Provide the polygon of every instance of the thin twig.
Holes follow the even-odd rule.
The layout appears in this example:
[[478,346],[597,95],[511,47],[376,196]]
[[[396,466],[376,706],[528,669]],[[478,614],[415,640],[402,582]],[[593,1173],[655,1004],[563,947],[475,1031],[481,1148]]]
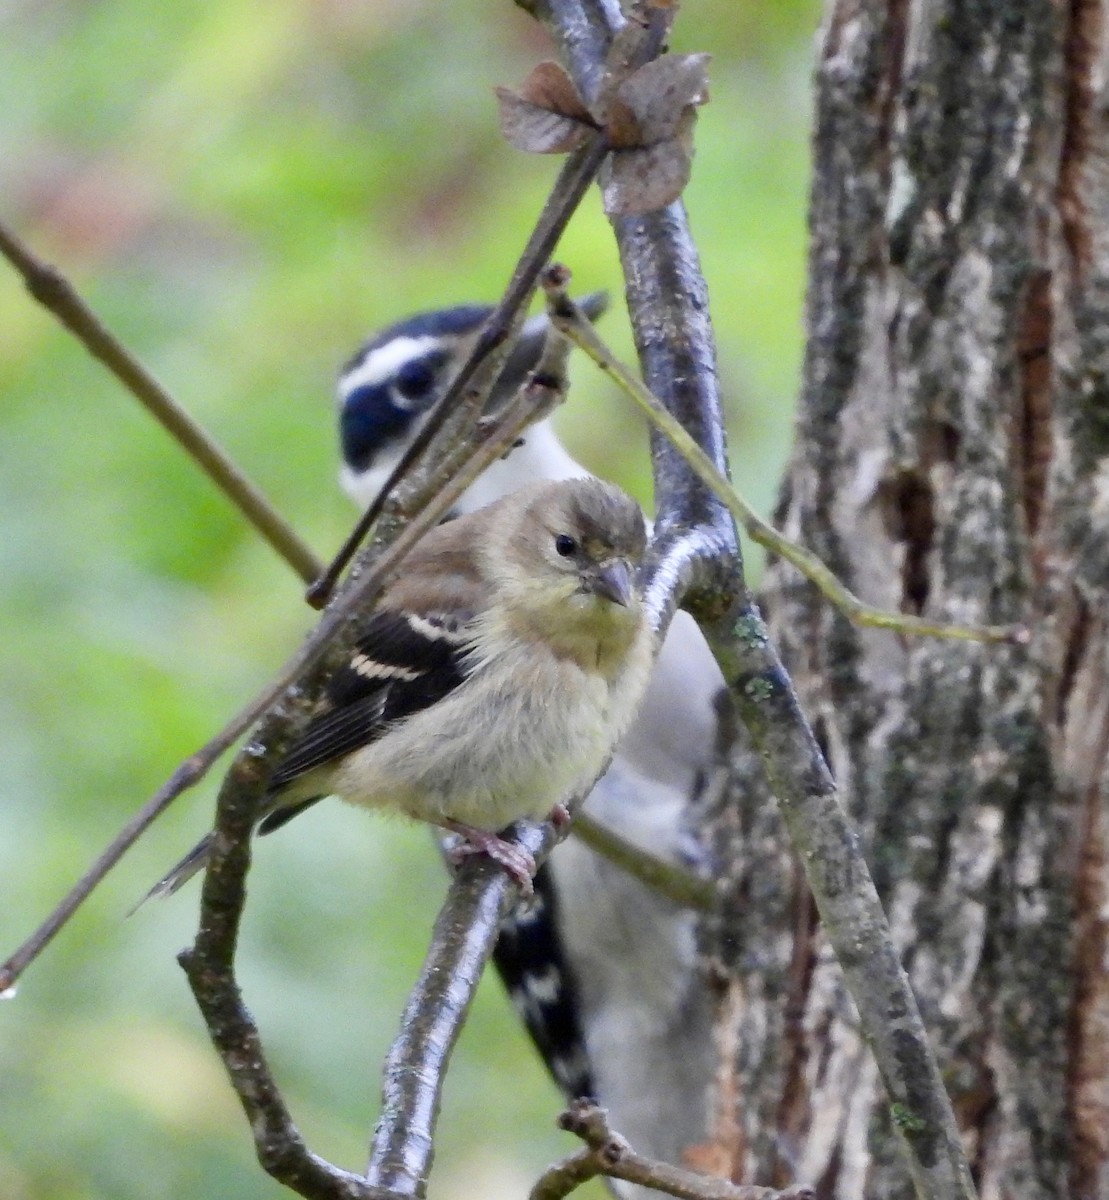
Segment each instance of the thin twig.
[[167,431],[263,537],[303,580],[311,581],[322,569],[312,552],[210,435],[183,409],[103,325],[64,276],[53,267],[39,260],[7,227],[0,223],[0,251],[20,274],[31,296],[52,314],[101,362]]
[[[510,395],[491,410],[492,398],[522,325],[524,312],[522,308],[512,319],[513,338],[491,353],[475,371],[470,383],[460,397],[458,414],[446,420],[418,465],[422,466],[425,461],[432,465],[436,476],[448,479],[464,466],[474,440],[484,437],[486,429],[495,429],[518,400],[518,395]],[[567,367],[572,344],[549,324],[545,329],[539,354],[530,372],[530,386],[536,398],[546,394],[546,401],[537,400],[531,408],[533,423],[545,420],[566,398],[569,384]]]
[[814,1192],[810,1187],[794,1187],[783,1190],[734,1184],[726,1180],[681,1168],[637,1153],[623,1136],[609,1128],[606,1110],[589,1101],[578,1100],[559,1116],[558,1126],[580,1137],[589,1147],[547,1168],[529,1194],[529,1200],[561,1200],[582,1184],[599,1175],[651,1188],[683,1200],[813,1200]]
[[[535,292],[539,274],[553,253],[569,221],[601,167],[610,148],[606,137],[598,131],[582,146],[567,157],[552,192],[518,260],[507,289],[483,327],[470,354],[373,501],[322,576],[313,583],[307,594],[308,603],[320,608],[326,602],[347,563],[380,514],[388,495],[428,448],[485,359],[509,338],[516,320]],[[650,17],[642,21],[638,37],[629,39],[625,47],[627,71],[632,71],[661,52],[673,15],[668,5],[650,6]]]
[[182,763],[161,788],[134,815],[40,925],[0,967],[0,993],[11,991],[27,968],[44,950],[123,855],[177,796],[203,779],[210,767],[281,693],[285,685],[282,681],[260,696],[244,709],[212,739]]
[[505,342],[534,293],[540,271],[545,267],[568,223],[603,162],[608,147],[599,135],[570,156],[564,165],[502,297],[487,320],[468,357],[375,498],[325,571],[313,582],[307,593],[308,602],[318,608],[327,602],[343,570],[380,515],[389,495],[427,450],[486,360]]
[[681,453],[698,476],[728,508],[753,540],[797,567],[837,609],[858,625],[883,628],[908,635],[986,642],[1026,644],[1031,636],[1026,627],[1019,625],[963,625],[930,620],[869,605],[855,596],[815,554],[786,537],[761,518],[680,424],[624,363],[620,362],[562,287],[546,288],[551,321],[613,379]]

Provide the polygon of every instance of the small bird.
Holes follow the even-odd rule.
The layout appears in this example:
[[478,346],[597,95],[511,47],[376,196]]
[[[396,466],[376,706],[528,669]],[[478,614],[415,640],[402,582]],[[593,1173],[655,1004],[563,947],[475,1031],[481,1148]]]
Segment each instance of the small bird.
[[[571,837],[539,868],[532,902],[519,905],[503,923],[493,960],[550,1071],[567,1097],[592,1096],[608,1108],[614,1126],[642,1152],[676,1163],[688,1147],[710,1141],[710,1088],[716,1067],[712,998],[697,959],[697,914],[661,895]],[[692,815],[705,790],[725,778],[732,718],[722,675],[693,618],[678,612],[659,651],[643,704],[584,806],[586,812],[628,840],[673,861],[703,869],[704,857],[691,835]],[[341,485],[364,508],[373,500],[466,356],[491,308],[467,305],[402,319],[367,341],[344,366],[338,381]],[[567,452],[549,420],[528,428],[517,447],[483,474],[461,498],[456,509],[463,514],[542,479],[588,478],[590,473]],[[493,410],[510,397],[539,361],[548,321],[542,315],[527,321],[489,400]],[[593,320],[603,311],[606,298],[599,293],[578,302]],[[647,1189],[630,1189],[649,1200]]]
[[[278,765],[269,786],[259,831],[266,834],[315,801],[334,794],[356,805],[395,811],[461,835],[463,853],[483,851],[501,863],[528,894],[535,867],[530,855],[498,834],[518,818],[566,817],[564,801],[591,784],[615,742],[633,719],[650,674],[655,639],[641,599],[637,575],[647,543],[644,516],[636,503],[616,487],[591,478],[533,485],[428,532],[405,559],[358,638],[352,656],[328,683],[323,705]],[[175,891],[206,860],[208,847],[202,842],[150,894]]]

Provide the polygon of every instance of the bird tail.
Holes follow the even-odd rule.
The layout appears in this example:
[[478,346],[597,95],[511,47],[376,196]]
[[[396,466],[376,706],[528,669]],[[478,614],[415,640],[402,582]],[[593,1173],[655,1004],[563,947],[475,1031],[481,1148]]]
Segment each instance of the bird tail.
[[130,916],[151,899],[168,896],[174,893],[207,864],[210,853],[214,834],[208,833],[159,881],[137,902],[127,915]]

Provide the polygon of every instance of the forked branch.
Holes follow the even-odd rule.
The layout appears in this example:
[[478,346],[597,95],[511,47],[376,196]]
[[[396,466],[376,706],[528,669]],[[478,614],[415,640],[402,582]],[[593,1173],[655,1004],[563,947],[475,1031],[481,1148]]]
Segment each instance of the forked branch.
[[577,1101],[559,1116],[559,1126],[581,1138],[587,1148],[549,1167],[530,1192],[529,1200],[561,1200],[590,1179],[600,1176],[636,1184],[684,1200],[813,1200],[814,1192],[808,1187],[788,1188],[784,1190],[733,1184],[725,1180],[691,1171],[641,1155],[618,1133],[609,1128],[606,1111],[590,1101]]

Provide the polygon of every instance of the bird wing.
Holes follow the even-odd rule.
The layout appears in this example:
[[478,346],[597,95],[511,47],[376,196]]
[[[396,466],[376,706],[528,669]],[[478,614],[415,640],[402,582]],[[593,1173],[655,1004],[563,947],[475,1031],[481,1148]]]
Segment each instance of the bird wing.
[[[308,772],[375,741],[393,723],[437,703],[461,683],[473,667],[468,652],[472,643],[474,617],[488,603],[488,586],[477,565],[471,547],[480,542],[488,517],[487,513],[464,516],[428,531],[406,558],[401,572],[388,588],[379,607],[362,628],[350,659],[328,682],[323,710],[312,720],[275,771],[269,793],[277,793]],[[277,808],[261,821],[258,831],[263,834],[274,831],[320,796]]]
[[[270,793],[277,793],[313,769],[374,742],[393,723],[439,702],[463,681],[471,668],[466,654],[471,642],[469,627],[472,613],[455,611],[448,613],[378,610],[363,628],[349,661],[333,676],[326,691],[324,711],[312,720],[278,766],[271,780]],[[270,833],[315,800],[277,809],[263,818],[258,832]]]

